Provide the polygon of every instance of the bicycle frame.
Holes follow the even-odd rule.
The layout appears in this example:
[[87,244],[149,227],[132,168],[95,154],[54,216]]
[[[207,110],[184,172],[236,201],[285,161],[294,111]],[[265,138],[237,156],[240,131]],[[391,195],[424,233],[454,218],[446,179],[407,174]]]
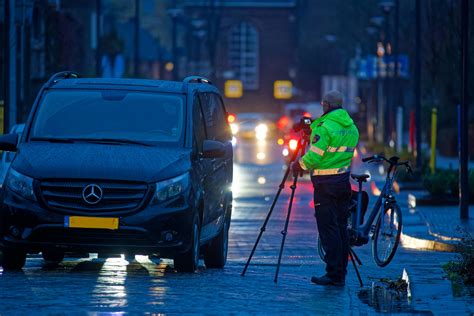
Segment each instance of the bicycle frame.
[[357,205],[357,209],[355,221],[355,227],[354,229],[357,233],[359,235],[367,238],[371,230],[374,221],[379,213],[382,214],[383,210],[382,206],[392,203],[396,202],[393,193],[393,184],[396,178],[398,171],[398,166],[391,165],[388,170],[384,186],[375,204],[370,213],[367,221],[362,225],[359,223],[361,211],[362,203],[361,204],[362,198],[362,183],[359,183],[358,200]]

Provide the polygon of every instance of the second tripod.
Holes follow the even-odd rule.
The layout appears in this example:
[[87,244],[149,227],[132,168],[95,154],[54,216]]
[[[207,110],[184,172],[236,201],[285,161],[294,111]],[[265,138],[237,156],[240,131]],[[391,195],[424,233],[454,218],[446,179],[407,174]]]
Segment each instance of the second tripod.
[[[290,174],[291,170],[292,163],[296,161],[297,159],[307,146],[309,142],[309,135],[303,131],[300,139],[299,139],[297,147],[293,153],[291,158],[287,165],[287,168],[280,184],[269,211],[261,228],[259,234],[248,259],[244,268],[240,276],[244,276],[246,272],[262,236],[266,229],[266,227],[281,193]],[[284,229],[281,233],[282,234],[282,238],[278,261],[275,275],[274,280],[275,284],[277,281],[280,268],[283,251],[289,224],[298,177],[301,176],[298,174],[293,174],[293,181],[290,187],[291,193]]]

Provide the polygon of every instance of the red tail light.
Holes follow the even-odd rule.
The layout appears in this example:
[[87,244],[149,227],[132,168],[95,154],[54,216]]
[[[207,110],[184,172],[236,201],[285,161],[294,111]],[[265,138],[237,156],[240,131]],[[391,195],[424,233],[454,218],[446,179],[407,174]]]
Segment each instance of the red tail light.
[[289,149],[293,151],[296,150],[296,149],[298,145],[298,141],[295,139],[291,139],[288,144],[289,144]]
[[228,123],[232,123],[235,122],[236,118],[237,117],[233,114],[228,114],[227,119]]
[[288,125],[289,124],[289,120],[288,117],[284,116],[283,116],[278,120],[277,125],[277,127],[281,130],[285,129]]

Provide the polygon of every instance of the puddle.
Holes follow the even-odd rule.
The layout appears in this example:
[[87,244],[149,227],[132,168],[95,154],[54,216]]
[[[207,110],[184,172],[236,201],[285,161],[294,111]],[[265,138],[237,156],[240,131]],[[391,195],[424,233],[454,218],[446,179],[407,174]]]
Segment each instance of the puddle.
[[432,311],[418,311],[414,309],[407,295],[406,291],[400,291],[400,289],[395,288],[390,284],[386,282],[373,282],[371,287],[365,288],[359,291],[358,294],[359,299],[364,303],[374,308],[376,312],[387,313],[409,313],[416,314],[433,315]]

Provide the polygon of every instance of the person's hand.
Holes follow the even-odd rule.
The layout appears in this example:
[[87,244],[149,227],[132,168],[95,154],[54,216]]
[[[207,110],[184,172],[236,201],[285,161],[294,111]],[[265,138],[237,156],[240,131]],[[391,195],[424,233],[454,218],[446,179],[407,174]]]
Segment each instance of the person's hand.
[[304,170],[301,166],[299,162],[300,161],[295,161],[291,166],[292,171],[294,176],[302,175],[302,174]]

